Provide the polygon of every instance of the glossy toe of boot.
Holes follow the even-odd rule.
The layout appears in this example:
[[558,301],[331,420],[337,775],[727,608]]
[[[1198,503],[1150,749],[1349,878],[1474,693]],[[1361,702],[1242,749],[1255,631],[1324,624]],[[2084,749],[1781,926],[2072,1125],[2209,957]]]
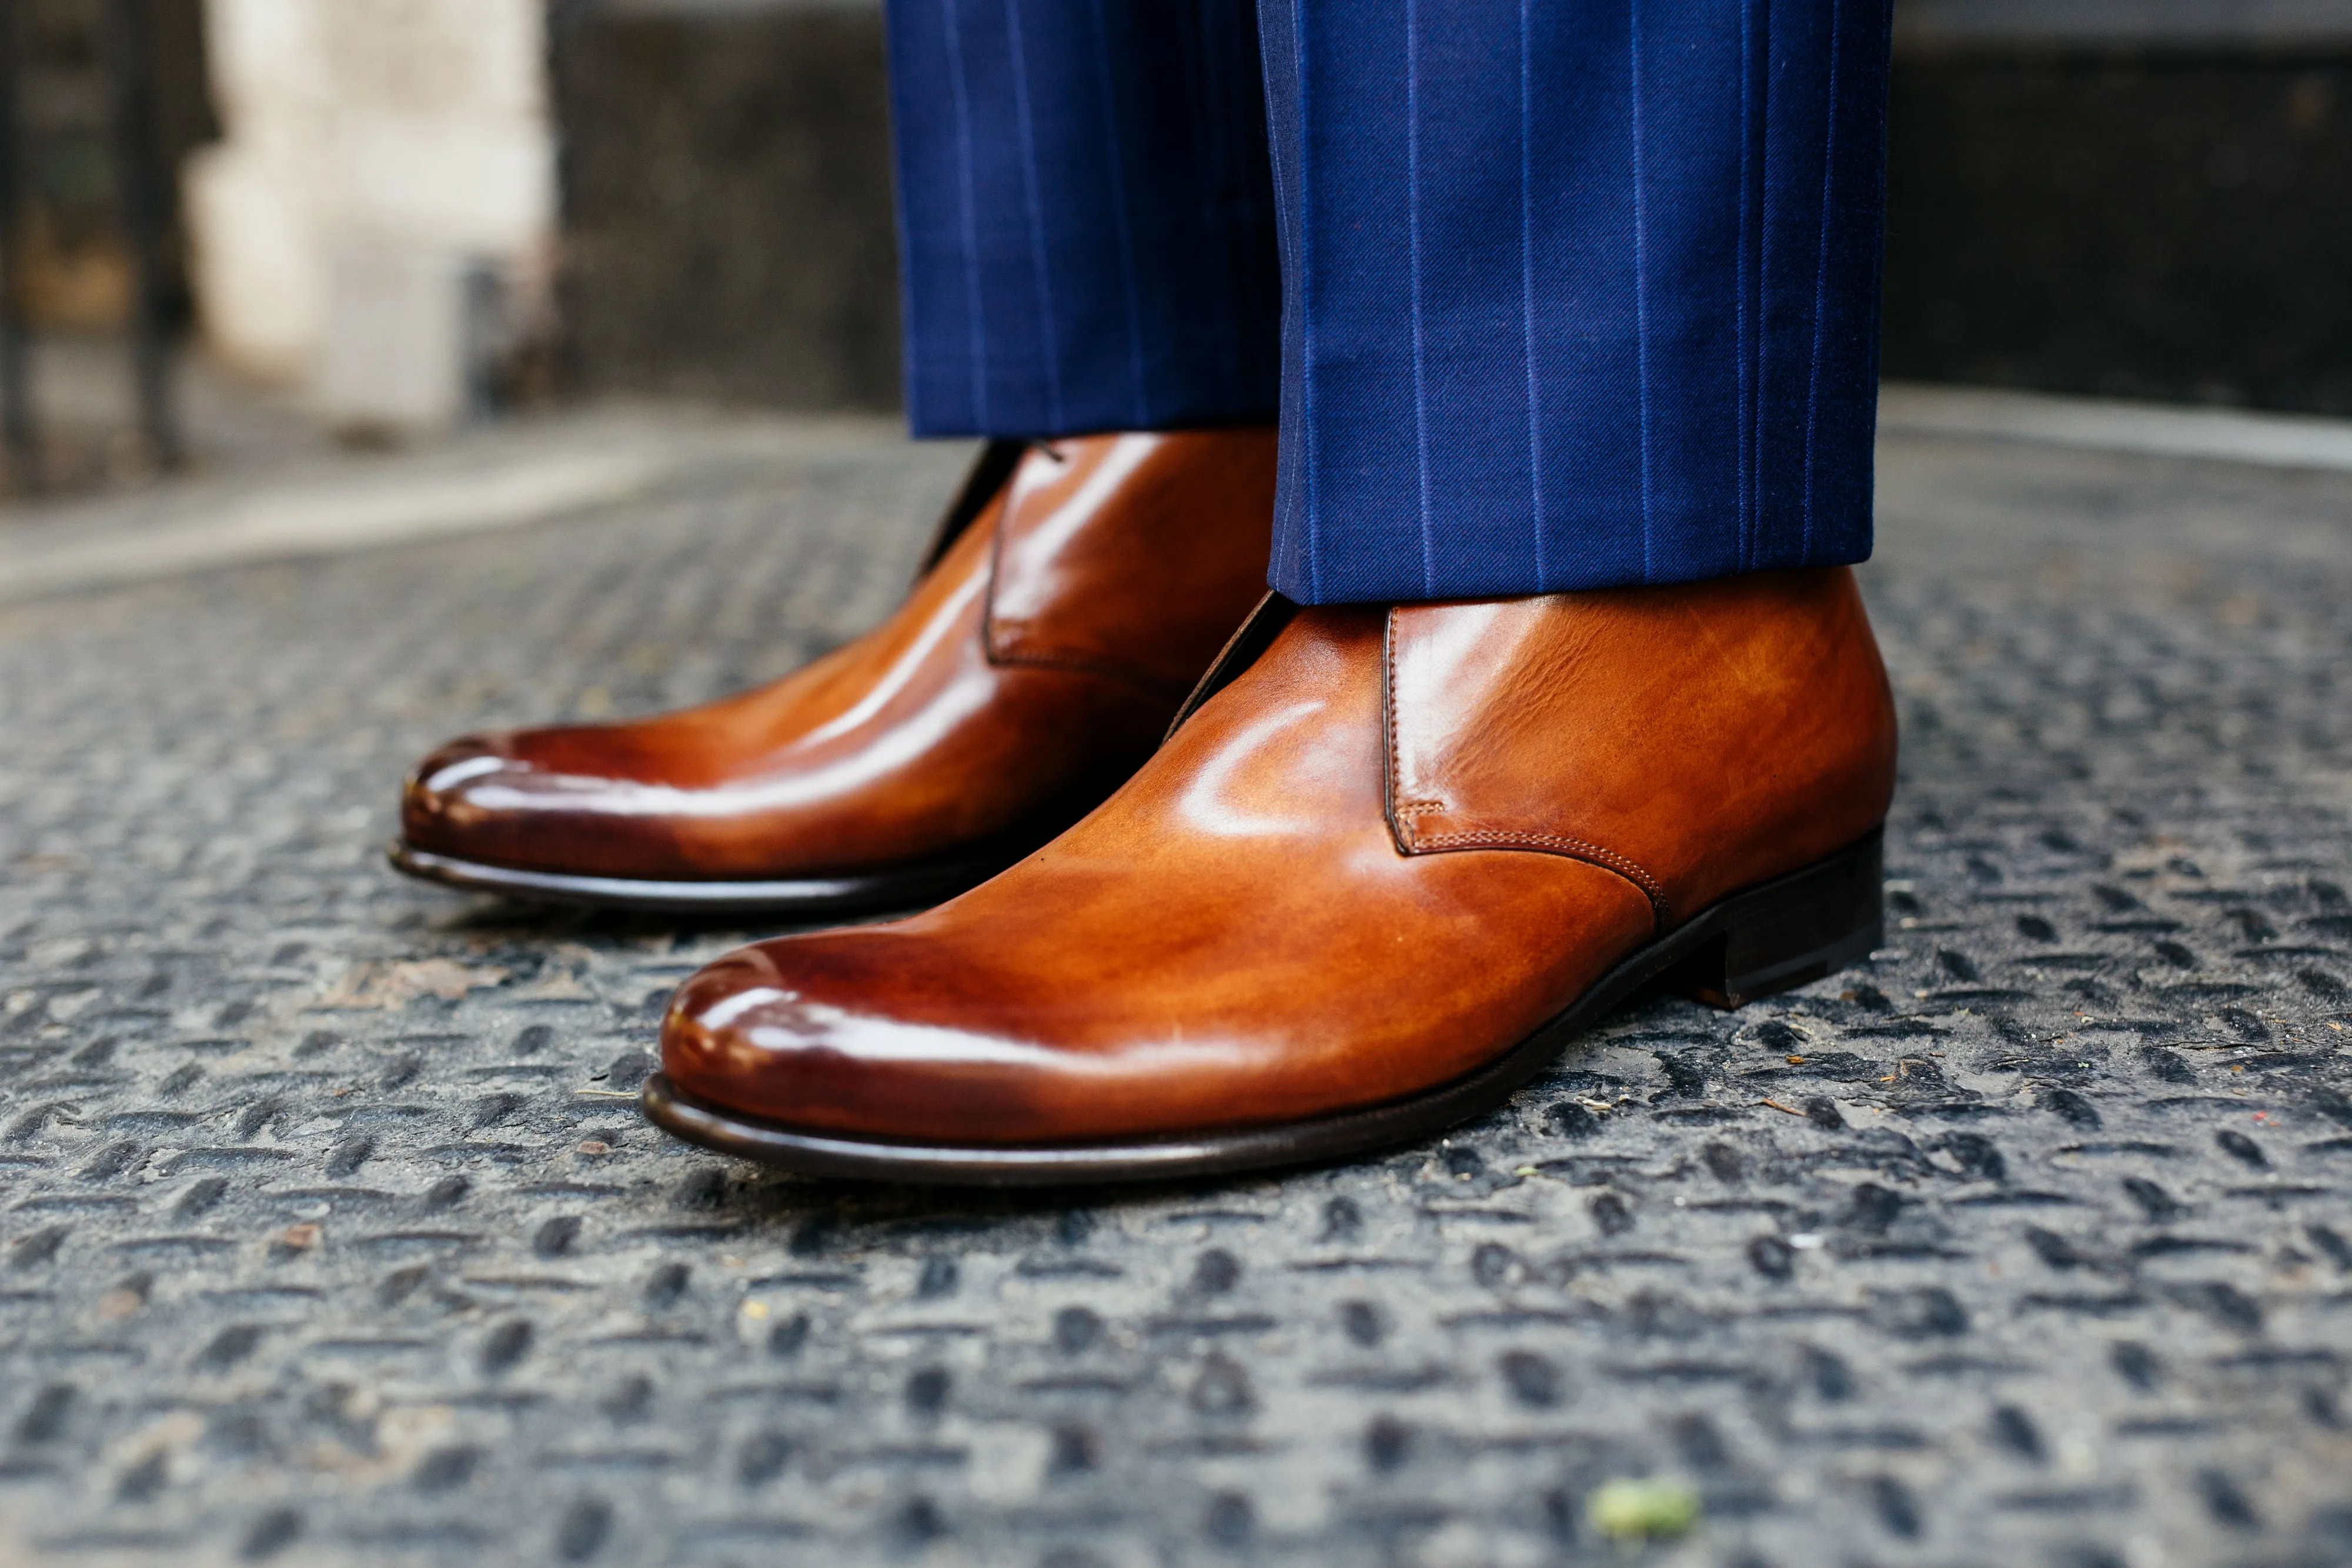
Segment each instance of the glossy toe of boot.
[[495,733],[462,736],[440,747],[420,760],[404,779],[400,794],[400,831],[403,842],[420,850],[467,855],[480,851],[477,832],[489,812],[480,800],[478,786],[488,779],[512,773],[516,768],[509,737]]
[[645,808],[661,791],[624,777],[605,763],[628,751],[628,726],[612,726],[498,732],[459,737],[426,756],[404,779],[401,794],[401,845],[413,854],[522,871],[632,876],[675,860],[662,817]]

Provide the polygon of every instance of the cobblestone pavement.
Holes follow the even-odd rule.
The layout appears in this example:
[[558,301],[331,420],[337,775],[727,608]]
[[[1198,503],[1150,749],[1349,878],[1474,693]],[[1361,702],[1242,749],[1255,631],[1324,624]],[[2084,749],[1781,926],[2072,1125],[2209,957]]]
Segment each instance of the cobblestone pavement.
[[[2352,478],[1913,437],[1885,448],[1883,553],[1866,576],[1905,706],[1905,784],[1890,834],[1891,944],[1864,968],[1732,1015],[1660,998],[1627,1009],[1506,1109],[1452,1137],[1354,1166],[1171,1189],[981,1199],[799,1183],[665,1142],[631,1104],[667,990],[740,934],[525,912],[402,883],[378,862],[397,769],[429,742],[472,725],[650,708],[771,675],[856,631],[892,601],[961,455],[863,446],[673,487],[642,503],[518,532],[0,610],[0,1562],[1105,1564],[1687,1563],[1741,1568],[1905,1563],[2078,1568],[2352,1563]],[[1648,1475],[1695,1488],[1705,1512],[1688,1537],[1634,1550],[1600,1539],[1587,1504],[1605,1479]]]

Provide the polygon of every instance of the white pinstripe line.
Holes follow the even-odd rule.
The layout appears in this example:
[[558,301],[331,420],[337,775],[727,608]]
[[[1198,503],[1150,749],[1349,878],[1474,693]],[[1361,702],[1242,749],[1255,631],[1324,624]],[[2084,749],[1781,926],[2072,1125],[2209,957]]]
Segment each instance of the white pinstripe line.
[[1769,315],[1772,251],[1769,237],[1772,95],[1770,0],[1762,0],[1765,16],[1761,31],[1765,56],[1760,78],[1762,91],[1757,116],[1762,130],[1762,165],[1756,177],[1759,210],[1757,218],[1755,295],[1758,319],[1753,327],[1755,368],[1748,430],[1749,489],[1754,510],[1749,566],[1754,565],[1753,551],[1761,546],[1769,504],[1763,481],[1766,468],[1766,403],[1770,385],[1769,370],[1773,341]]
[[[1281,308],[1282,355],[1286,370],[1289,364],[1290,348],[1287,335],[1295,316],[1304,316],[1287,293],[1290,269],[1297,266],[1297,244],[1296,216],[1288,198],[1284,161],[1284,142],[1274,110],[1271,88],[1275,78],[1269,68],[1265,77],[1267,90],[1267,145],[1278,253],[1284,260],[1286,290]],[[1293,405],[1286,373],[1277,386],[1278,465],[1277,494],[1295,490],[1304,482],[1306,419]],[[1265,22],[1277,12],[1271,3],[1259,11],[1261,59],[1270,65],[1273,57]],[[1315,596],[1311,550],[1308,554],[1309,598]]]
[[1646,220],[1643,179],[1645,152],[1639,0],[1628,0],[1630,99],[1633,148],[1633,188],[1634,216],[1634,254],[1640,423],[1643,580],[1653,578],[1653,469],[1646,290]]
[[[1200,217],[1204,233],[1224,233],[1229,227],[1217,196],[1226,190],[1236,161],[1225,132],[1234,128],[1229,114],[1236,95],[1232,74],[1220,61],[1230,61],[1232,29],[1207,8],[1192,13],[1196,27],[1195,47],[1200,54],[1200,93],[1205,107],[1201,119],[1210,151],[1200,162]],[[1218,268],[1225,306],[1217,341],[1225,368],[1225,387],[1235,404],[1242,402],[1242,332],[1240,329],[1240,293],[1230,261]],[[1266,103],[1262,65],[1257,103]]]
[[1307,513],[1307,559],[1310,594],[1320,600],[1318,478],[1315,452],[1318,444],[1315,411],[1315,349],[1310,287],[1311,283],[1309,204],[1311,196],[1306,128],[1309,111],[1304,11],[1305,0],[1290,0],[1293,28],[1293,66],[1297,128],[1297,196],[1295,225],[1301,340],[1301,393]]
[[1414,0],[1405,0],[1407,114],[1408,213],[1415,434],[1423,593],[1433,597],[1435,591],[1424,368],[1424,329],[1422,296],[1422,258],[1419,173],[1419,101],[1417,6]]
[[1831,0],[1829,22],[1831,43],[1821,206],[1812,342],[1804,451],[1804,491],[1800,562],[1811,561],[1814,531],[1815,452],[1822,356],[1825,325],[1830,213],[1833,191],[1841,38],[1837,0]]
[[965,272],[974,421],[983,434],[989,433],[990,421],[987,380],[987,342],[982,308],[976,225],[976,207],[970,108],[956,0],[941,0],[941,15],[952,63],[950,70],[951,99],[956,120],[960,207],[960,232]]
[[1101,0],[1094,0],[1091,7],[1097,79],[1104,108],[1105,133],[1115,227],[1118,242],[1130,366],[1135,386],[1136,428],[1148,430],[1151,424],[1131,225],[1128,206],[1116,97]]
[[1748,253],[1752,200],[1750,159],[1753,132],[1753,0],[1742,0],[1740,22],[1740,120],[1738,229],[1736,245],[1736,330],[1738,360],[1736,473],[1738,514],[1738,562],[1745,570],[1751,563],[1754,502],[1749,443],[1753,434],[1749,298]]
[[1055,434],[1063,432],[1065,418],[1057,330],[1052,296],[1035,153],[1034,120],[1030,104],[1020,14],[1020,0],[1004,0],[1022,162],[1024,195],[1031,243],[1033,272],[1040,315],[1050,420]]
[[1537,591],[1544,591],[1548,579],[1547,521],[1542,474],[1543,455],[1539,422],[1539,385],[1535,333],[1532,187],[1531,78],[1532,74],[1530,40],[1532,0],[1519,0],[1520,155],[1522,246],[1523,348],[1527,384],[1528,463]]

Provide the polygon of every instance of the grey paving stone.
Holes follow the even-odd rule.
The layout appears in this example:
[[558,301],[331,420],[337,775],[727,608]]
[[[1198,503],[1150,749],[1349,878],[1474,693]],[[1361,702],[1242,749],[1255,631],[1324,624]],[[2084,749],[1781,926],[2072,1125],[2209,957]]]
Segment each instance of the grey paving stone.
[[1694,1535],[1633,1557],[1703,1564],[2295,1564],[2352,1562],[2352,478],[1906,437],[1884,450],[1885,550],[1866,576],[1905,710],[1905,783],[1891,832],[1891,944],[1862,969],[1728,1016],[1662,997],[1629,1008],[1508,1107],[1451,1137],[1355,1166],[1174,1189],[981,1198],[804,1184],[664,1142],[630,1104],[667,988],[742,934],[516,910],[403,884],[376,861],[400,766],[464,727],[655,707],[764,678],[849,635],[894,601],[958,455],[845,450],[523,531],[0,609],[0,1560],[53,1562],[1211,1564],[1619,1562],[1584,1511],[1606,1479],[1680,1477],[1705,1504]]

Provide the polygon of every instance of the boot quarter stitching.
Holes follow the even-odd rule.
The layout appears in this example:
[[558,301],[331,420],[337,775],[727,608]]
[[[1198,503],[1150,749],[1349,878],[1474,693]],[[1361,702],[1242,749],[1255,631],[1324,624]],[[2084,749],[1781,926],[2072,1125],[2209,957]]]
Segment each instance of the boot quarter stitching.
[[1397,722],[1395,633],[1397,611],[1391,606],[1383,629],[1383,726],[1388,754],[1387,812],[1400,852],[1408,854],[1450,849],[1520,848],[1561,854],[1620,875],[1642,892],[1653,908],[1654,927],[1662,932],[1671,923],[1672,909],[1660,883],[1636,862],[1601,846],[1565,835],[1486,830],[1423,835],[1414,825],[1418,818],[1454,810],[1449,802],[1435,800],[1400,801],[1396,797],[1402,779],[1402,747]]
[[1664,929],[1671,919],[1671,906],[1660,884],[1638,863],[1601,846],[1564,835],[1494,831],[1467,831],[1418,837],[1414,841],[1415,849],[1437,850],[1451,848],[1527,848],[1560,853],[1616,873],[1640,889],[1651,904],[1658,928]]

